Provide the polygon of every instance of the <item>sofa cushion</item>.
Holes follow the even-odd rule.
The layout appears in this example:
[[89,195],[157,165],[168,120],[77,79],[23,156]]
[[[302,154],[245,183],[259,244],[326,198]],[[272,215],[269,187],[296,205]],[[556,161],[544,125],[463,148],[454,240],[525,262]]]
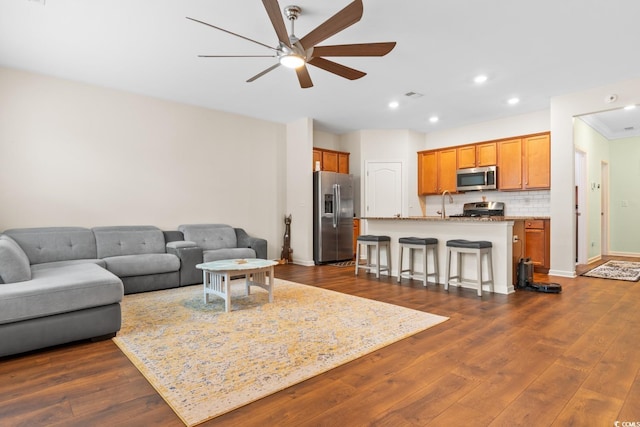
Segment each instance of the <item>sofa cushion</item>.
[[77,259],[93,259],[97,258],[96,249],[96,242],[93,234],[90,229],[79,227],[42,227],[40,228],[27,228],[7,230],[5,233],[14,239],[23,249],[27,255],[31,264],[36,264]]
[[129,255],[110,257],[104,258],[108,270],[120,277],[126,277],[148,275],[175,272],[180,269],[180,261],[178,257],[172,254],[141,254],[139,255]]
[[152,226],[112,226],[108,227],[96,227],[92,229],[96,239],[97,251],[97,258],[104,258],[128,255],[159,253],[165,253],[165,245],[164,234],[159,228]]
[[235,231],[231,226],[224,224],[189,224],[187,225],[180,225],[178,228],[184,235],[185,240],[194,242],[204,250],[210,250],[228,248],[237,248],[237,239]]
[[31,270],[28,257],[22,249],[14,240],[9,237],[4,235],[0,235],[0,283],[7,284],[31,280]]
[[0,286],[0,324],[3,324],[106,305],[121,302],[123,295],[123,285],[121,280],[113,274],[95,264],[85,263],[57,268],[44,269],[33,271],[32,279],[23,283],[7,284]]
[[71,260],[52,262],[37,264],[31,266],[32,271],[50,268],[61,267],[69,265],[81,264],[86,263],[91,263],[96,264],[103,268],[106,268],[106,262],[101,259],[78,259],[76,260]]
[[207,262],[230,259],[235,259],[256,258],[256,253],[253,249],[247,248],[229,248],[227,249],[222,249],[203,251],[203,262]]

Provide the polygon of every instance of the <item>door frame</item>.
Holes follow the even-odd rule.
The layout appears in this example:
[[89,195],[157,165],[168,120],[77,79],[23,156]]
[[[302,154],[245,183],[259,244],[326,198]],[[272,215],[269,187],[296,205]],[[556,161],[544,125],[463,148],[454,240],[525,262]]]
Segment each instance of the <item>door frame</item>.
[[588,231],[587,227],[588,219],[588,205],[587,200],[588,196],[587,187],[588,189],[587,174],[587,159],[588,153],[577,148],[575,151],[575,185],[577,186],[576,203],[577,210],[576,215],[577,226],[576,242],[577,254],[576,252],[577,264],[588,264]]
[[601,195],[600,193],[601,201],[601,255],[608,255],[610,249],[609,234],[610,236],[609,227],[609,163],[605,161],[601,161]]

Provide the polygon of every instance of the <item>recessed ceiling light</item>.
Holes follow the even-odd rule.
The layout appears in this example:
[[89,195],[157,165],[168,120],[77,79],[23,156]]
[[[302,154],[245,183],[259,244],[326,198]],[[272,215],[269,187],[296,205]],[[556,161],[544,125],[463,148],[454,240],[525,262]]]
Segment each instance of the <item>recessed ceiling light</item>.
[[399,102],[397,101],[391,101],[390,103],[389,101],[388,107],[392,109],[395,109],[399,107]]
[[486,75],[479,75],[474,78],[474,82],[477,84],[481,84],[486,82],[488,78]]
[[439,118],[437,116],[433,116],[429,118],[429,122],[433,123],[437,123],[439,120]]
[[512,97],[514,98],[511,98],[507,101],[509,105],[515,105],[519,103],[520,101],[520,99],[516,97]]
[[636,108],[636,105],[628,105],[623,108],[626,110],[631,110]]

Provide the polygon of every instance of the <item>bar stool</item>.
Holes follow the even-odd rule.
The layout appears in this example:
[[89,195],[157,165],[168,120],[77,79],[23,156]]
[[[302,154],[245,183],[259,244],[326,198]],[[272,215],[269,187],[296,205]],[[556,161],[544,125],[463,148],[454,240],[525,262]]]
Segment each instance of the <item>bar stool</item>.
[[[464,284],[476,285],[478,296],[482,296],[482,286],[489,283],[492,293],[494,288],[493,279],[492,254],[492,243],[488,241],[472,241],[459,239],[457,240],[450,240],[446,242],[447,249],[446,270],[444,289],[447,290],[450,283],[457,286]],[[462,270],[462,256],[466,254],[471,254],[476,255],[477,263],[477,279],[475,282],[463,279]],[[482,258],[483,254],[487,260],[489,269],[487,280],[482,281]],[[457,253],[457,275],[451,276],[451,253]]]
[[[422,279],[426,288],[429,276],[434,276],[436,284],[438,280],[438,255],[437,250],[438,240],[435,238],[404,237],[399,239],[399,247],[398,270],[397,282],[399,283],[402,277],[414,279]],[[422,274],[415,274],[414,269],[414,250],[422,250]],[[402,270],[403,256],[403,251],[405,248],[409,249],[409,268]],[[428,251],[431,250],[434,269],[432,273],[428,273]]]
[[[388,276],[390,273],[391,264],[390,257],[390,237],[382,235],[361,235],[357,237],[356,260],[356,264],[355,275],[358,275],[358,269],[366,269],[368,273],[373,270],[376,274],[376,278],[380,278],[380,272],[386,270]],[[366,264],[360,264],[360,245],[366,245]],[[386,254],[386,265],[381,267],[380,260],[380,252],[382,248],[385,248]],[[372,260],[371,249],[375,247],[376,253],[376,264],[371,263]]]

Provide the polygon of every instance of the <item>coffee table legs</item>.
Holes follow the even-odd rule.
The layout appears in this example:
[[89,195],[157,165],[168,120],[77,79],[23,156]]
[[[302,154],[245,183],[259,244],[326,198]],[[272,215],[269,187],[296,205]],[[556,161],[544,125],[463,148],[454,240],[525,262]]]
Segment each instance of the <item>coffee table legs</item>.
[[[231,312],[231,296],[230,271],[217,271],[203,270],[204,304],[209,303],[209,295],[213,294],[222,298],[225,300],[225,312]],[[241,272],[233,271],[234,276],[239,273],[245,276],[246,295],[250,295],[250,286],[257,286],[265,289],[268,293],[269,304],[273,302],[274,266]]]
[[246,275],[245,279],[246,291],[248,296],[250,293],[250,286],[257,286],[268,291],[268,297],[271,304],[273,301],[273,285],[274,267],[272,266],[267,269],[269,270],[264,269],[256,270],[256,271]]
[[212,294],[219,296],[225,300],[225,312],[231,312],[230,287],[229,272],[216,272],[203,270],[203,277],[204,299],[205,304],[209,303],[209,295]]

